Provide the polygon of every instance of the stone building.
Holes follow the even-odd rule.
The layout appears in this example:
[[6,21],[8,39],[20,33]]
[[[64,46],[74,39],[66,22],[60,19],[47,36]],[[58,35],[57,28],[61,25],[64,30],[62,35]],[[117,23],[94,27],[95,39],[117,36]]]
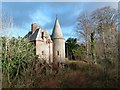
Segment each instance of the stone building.
[[65,43],[62,32],[58,19],[56,18],[52,34],[51,38],[50,35],[46,30],[42,28],[38,25],[35,23],[31,25],[31,32],[28,33],[25,37],[26,37],[32,42],[33,42],[36,48],[35,50],[35,54],[39,56],[40,60],[44,60],[48,63],[57,62],[64,62],[65,60]]

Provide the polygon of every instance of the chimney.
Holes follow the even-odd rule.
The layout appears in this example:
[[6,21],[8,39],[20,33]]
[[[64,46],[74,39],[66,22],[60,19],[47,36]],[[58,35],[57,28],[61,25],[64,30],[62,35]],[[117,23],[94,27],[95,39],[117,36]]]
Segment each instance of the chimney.
[[36,23],[32,23],[34,24],[31,24],[31,29],[32,33],[34,33],[36,29],[40,28],[39,27]]

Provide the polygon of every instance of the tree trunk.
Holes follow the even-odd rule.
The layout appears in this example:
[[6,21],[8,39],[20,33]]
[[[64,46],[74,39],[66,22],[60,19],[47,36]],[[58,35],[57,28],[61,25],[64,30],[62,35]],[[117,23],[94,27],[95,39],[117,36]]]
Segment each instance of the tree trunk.
[[94,62],[95,64],[96,62],[96,51],[95,44],[95,40],[94,35],[95,37],[95,32],[92,32],[91,35],[91,48],[92,58]]
[[88,56],[88,50],[89,52],[88,45],[88,33],[86,31],[86,59],[87,61],[89,57]]
[[106,53],[106,44],[104,31],[102,31],[102,35],[103,43],[104,55],[104,59],[106,59],[107,58]]

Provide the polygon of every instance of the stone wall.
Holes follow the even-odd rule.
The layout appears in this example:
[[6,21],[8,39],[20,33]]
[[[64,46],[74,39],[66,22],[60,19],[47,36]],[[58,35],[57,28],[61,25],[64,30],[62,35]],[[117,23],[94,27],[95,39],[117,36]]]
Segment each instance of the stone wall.
[[65,44],[64,39],[54,39],[53,42],[54,43],[53,46],[53,57],[55,62],[64,62],[65,60]]

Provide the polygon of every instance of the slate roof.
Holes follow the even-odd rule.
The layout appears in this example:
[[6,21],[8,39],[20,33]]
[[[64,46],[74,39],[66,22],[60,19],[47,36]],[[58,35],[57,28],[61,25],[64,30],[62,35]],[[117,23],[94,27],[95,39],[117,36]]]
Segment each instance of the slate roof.
[[52,39],[59,38],[63,38],[62,30],[61,29],[58,19],[56,17],[56,19],[53,31],[52,35]]
[[46,30],[42,28],[38,28],[38,30],[37,28],[33,34],[31,31],[26,35],[25,36],[24,38],[26,38],[31,41],[38,40],[43,40],[41,37],[41,33],[44,32],[44,37],[48,37],[46,38],[51,39],[49,34]]

